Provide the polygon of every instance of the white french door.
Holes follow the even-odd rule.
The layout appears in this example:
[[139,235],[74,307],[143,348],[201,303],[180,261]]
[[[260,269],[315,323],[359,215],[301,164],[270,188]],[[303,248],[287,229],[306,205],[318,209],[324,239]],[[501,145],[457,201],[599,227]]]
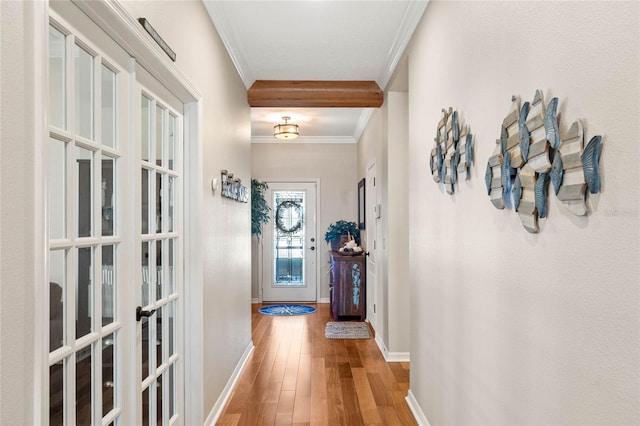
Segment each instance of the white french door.
[[269,302],[317,301],[317,254],[316,217],[316,183],[302,182],[268,182],[268,188],[265,192],[265,197],[271,209],[270,221],[264,226],[263,244],[264,256],[263,266],[262,301]]
[[[49,250],[48,269],[49,330],[48,380],[42,396],[50,412],[40,416],[42,422],[54,425],[113,425],[148,424],[167,425],[184,422],[184,370],[182,332],[182,209],[182,105],[160,88],[153,86],[153,92],[134,82],[144,76],[145,82],[150,80],[129,55],[70,3],[56,4],[62,12],[50,11],[49,42],[49,136],[47,161]],[[90,35],[78,32],[78,25]]]
[[144,425],[162,425],[178,420],[182,405],[178,403],[183,399],[182,385],[182,346],[177,327],[181,324],[182,298],[182,257],[181,200],[182,106],[175,98],[171,104],[139,83],[136,91],[137,119],[136,131],[139,149],[137,157],[139,182],[136,200],[139,222],[138,255],[140,270],[136,300],[136,364],[137,390],[141,403],[141,410],[136,423]]
[[126,136],[129,126],[126,101],[129,76],[122,66],[127,56],[122,51],[118,57],[109,58],[61,18],[52,15],[49,31],[49,107],[48,182],[49,244],[49,383],[47,395],[49,403],[49,424],[122,424],[125,380],[123,356],[127,351],[125,316],[120,302],[126,291],[126,237],[127,221],[123,213],[127,191],[123,183],[123,164],[128,153]]

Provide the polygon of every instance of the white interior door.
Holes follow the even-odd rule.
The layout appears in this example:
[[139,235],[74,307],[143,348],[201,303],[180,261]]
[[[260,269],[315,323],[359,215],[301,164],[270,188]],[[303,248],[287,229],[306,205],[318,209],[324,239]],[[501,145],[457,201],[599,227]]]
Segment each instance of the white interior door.
[[76,31],[66,20],[52,12],[49,33],[49,137],[47,172],[48,176],[49,272],[49,381],[43,398],[49,405],[49,424],[122,424],[126,422],[127,366],[124,355],[135,349],[127,337],[134,324],[126,322],[127,316],[122,304],[127,292],[127,252],[131,247],[133,234],[127,231],[132,225],[123,211],[134,207],[127,203],[130,193],[125,183],[127,170],[124,166],[132,154],[126,138],[130,127],[128,102],[129,75],[125,69],[129,55],[109,44],[111,56],[106,55],[101,44]]
[[[49,32],[49,83],[48,210],[49,244],[48,275],[49,325],[48,386],[43,390],[42,399],[49,408],[48,423],[52,425],[109,425],[144,424],[165,425],[184,422],[184,396],[182,326],[182,181],[182,105],[132,60],[129,55],[71,3],[56,3],[59,13],[52,10]],[[145,86],[132,84],[133,79],[144,80]],[[136,321],[136,306],[141,312],[140,321]]]
[[263,262],[262,299],[266,302],[274,302],[317,301],[317,251],[316,218],[316,183],[268,182],[268,188],[265,192],[265,197],[271,209],[270,221],[264,226],[263,247],[264,258]]
[[[177,333],[182,323],[182,275],[180,267],[183,240],[181,222],[182,202],[182,105],[168,93],[164,93],[164,99],[140,83],[135,95],[137,140],[137,174],[139,178],[136,201],[139,223],[138,229],[139,266],[136,314],[136,367],[138,382],[138,408],[137,423],[144,425],[162,425],[182,419],[183,388],[177,384],[182,383],[182,340],[178,338],[183,333]],[[136,76],[151,85],[154,80],[139,69]]]
[[374,162],[367,170],[366,174],[365,217],[367,237],[367,265],[366,270],[367,294],[367,318],[374,328],[377,328],[376,316],[377,308],[376,304],[377,300],[376,265],[378,244],[377,240],[379,220],[378,209],[379,209],[378,194],[378,189],[376,186],[376,166]]

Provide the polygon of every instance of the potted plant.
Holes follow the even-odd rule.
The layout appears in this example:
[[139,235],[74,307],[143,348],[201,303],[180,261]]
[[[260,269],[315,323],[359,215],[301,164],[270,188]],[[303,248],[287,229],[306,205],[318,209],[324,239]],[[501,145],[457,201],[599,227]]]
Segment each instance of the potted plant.
[[268,188],[267,182],[261,182],[255,179],[251,179],[251,230],[252,234],[260,238],[263,224],[267,223],[269,219],[269,211],[271,210],[266,201],[263,194],[264,190]]
[[351,235],[355,239],[358,244],[360,243],[359,238],[360,238],[358,226],[355,222],[339,220],[331,224],[325,234],[325,241],[331,245],[333,251],[338,251],[342,244],[347,241],[348,235]]

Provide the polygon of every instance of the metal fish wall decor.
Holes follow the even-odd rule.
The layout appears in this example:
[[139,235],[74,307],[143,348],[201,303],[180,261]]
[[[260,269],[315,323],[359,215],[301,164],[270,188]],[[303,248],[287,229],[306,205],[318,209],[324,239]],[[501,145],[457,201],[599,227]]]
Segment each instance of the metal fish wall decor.
[[549,180],[558,200],[575,215],[582,216],[587,214],[586,201],[586,190],[594,194],[599,192],[600,187],[599,164],[602,137],[598,135],[593,137],[585,148],[582,123],[578,120],[574,122],[562,138],[557,116],[558,98],[553,98],[545,108],[542,91],[537,89],[533,101],[524,103],[520,108],[520,98],[513,95],[511,109],[501,125],[500,139],[496,140],[496,148],[487,163],[485,178],[488,194],[493,205],[499,209],[514,207],[524,228],[531,233],[539,232],[538,219],[547,217],[548,210],[547,203]]
[[469,131],[468,125],[461,125],[458,112],[451,108],[442,110],[443,115],[437,126],[437,129],[434,146],[430,153],[430,167],[433,179],[437,183],[442,183],[445,189],[448,194],[453,194],[457,185],[463,176],[465,180],[470,179],[470,170],[472,163],[473,155],[473,136]]

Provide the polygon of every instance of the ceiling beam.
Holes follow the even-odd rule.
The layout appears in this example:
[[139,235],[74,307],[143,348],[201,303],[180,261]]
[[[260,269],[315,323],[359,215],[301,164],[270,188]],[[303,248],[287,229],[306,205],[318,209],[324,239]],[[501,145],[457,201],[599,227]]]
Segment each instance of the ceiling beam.
[[326,81],[256,80],[247,92],[248,103],[252,107],[344,107],[369,108],[379,108],[383,102],[383,92],[375,81]]

